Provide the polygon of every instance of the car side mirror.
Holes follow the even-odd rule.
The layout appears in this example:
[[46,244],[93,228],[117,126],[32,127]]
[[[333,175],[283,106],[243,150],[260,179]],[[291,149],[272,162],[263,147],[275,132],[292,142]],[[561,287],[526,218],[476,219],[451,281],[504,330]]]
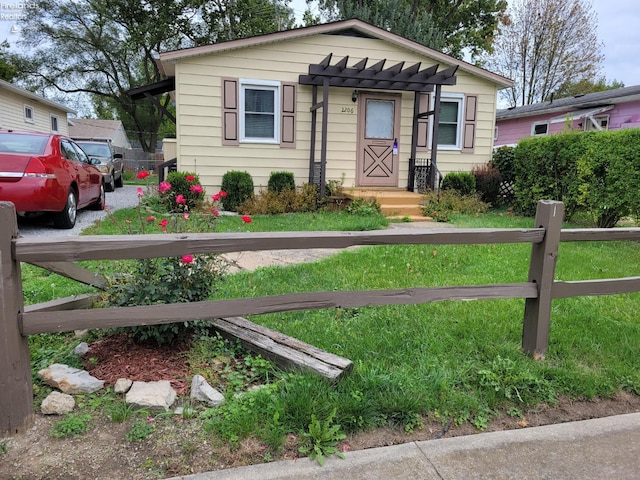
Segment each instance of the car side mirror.
[[93,165],[97,165],[101,164],[101,163],[100,159],[95,157],[91,157],[90,160],[90,164]]
[[123,157],[124,156],[120,153],[115,153],[113,156],[114,159],[122,159]]

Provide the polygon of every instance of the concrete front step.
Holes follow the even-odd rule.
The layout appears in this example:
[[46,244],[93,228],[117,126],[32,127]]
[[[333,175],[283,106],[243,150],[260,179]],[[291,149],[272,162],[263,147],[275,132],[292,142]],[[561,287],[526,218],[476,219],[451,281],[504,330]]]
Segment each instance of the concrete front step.
[[382,213],[386,215],[422,215],[422,209],[419,205],[411,204],[407,205],[393,204],[381,203],[381,209]]
[[402,215],[398,216],[392,215],[387,218],[392,221],[396,221],[398,220],[410,222],[433,222],[433,218],[421,215]]
[[382,213],[389,216],[394,216],[398,218],[409,217],[418,217],[422,216],[422,210],[420,203],[424,197],[421,194],[404,190],[392,189],[356,189],[348,191],[348,196],[352,198],[356,198],[375,199],[381,206]]

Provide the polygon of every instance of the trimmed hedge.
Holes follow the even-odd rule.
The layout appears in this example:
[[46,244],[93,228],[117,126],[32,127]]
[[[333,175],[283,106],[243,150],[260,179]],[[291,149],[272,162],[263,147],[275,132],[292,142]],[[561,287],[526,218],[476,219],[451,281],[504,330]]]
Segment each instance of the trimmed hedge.
[[568,219],[579,210],[587,211],[599,227],[611,227],[623,217],[632,214],[637,216],[640,212],[640,129],[627,129],[611,132],[572,132],[522,140],[515,149],[514,163],[515,183],[515,208],[520,214],[534,216],[537,202],[542,199],[560,200],[565,203],[566,215]]
[[226,196],[221,199],[224,210],[229,211],[236,211],[241,204],[254,196],[254,184],[251,175],[245,171],[228,171],[223,176],[221,186],[221,190],[226,192]]
[[295,190],[295,184],[294,175],[292,172],[283,171],[279,172],[271,172],[268,182],[267,186],[267,190],[272,193],[279,193],[285,190]]
[[443,190],[456,190],[461,195],[472,195],[476,193],[476,179],[473,173],[469,172],[451,172],[446,174],[443,180],[442,187]]

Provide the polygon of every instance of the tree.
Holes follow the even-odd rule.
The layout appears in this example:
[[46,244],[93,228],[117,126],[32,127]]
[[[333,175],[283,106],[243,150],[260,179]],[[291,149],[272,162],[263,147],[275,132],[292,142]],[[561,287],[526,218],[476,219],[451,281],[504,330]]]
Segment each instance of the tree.
[[595,82],[587,79],[578,81],[579,82],[564,85],[554,93],[554,98],[561,98],[579,95],[583,95],[593,93],[622,88],[625,86],[624,83],[614,79],[608,84],[606,77],[603,76],[598,78]]
[[0,80],[11,82],[15,76],[17,71],[15,65],[12,65],[7,58],[7,49],[9,48],[9,44],[5,41],[0,43]]
[[445,39],[438,29],[430,14],[424,11],[413,11],[408,3],[399,3],[395,0],[379,0],[361,6],[354,3],[344,2],[341,12],[344,18],[358,18],[366,22],[423,44],[437,50],[442,50],[445,46]]
[[[274,31],[281,27],[290,25],[289,10],[275,0],[223,0],[205,3],[195,0],[39,0],[28,11],[23,26],[23,45],[26,49],[34,45],[25,56],[18,58],[23,82],[41,89],[53,87],[66,94],[81,93],[98,98],[92,102],[95,106],[102,103],[127,125],[129,133],[138,139],[145,151],[155,151],[158,130],[166,118],[164,109],[148,100],[133,102],[125,93],[130,89],[159,81],[164,78],[156,61],[159,52]],[[170,105],[170,97],[165,96],[160,100],[164,108]]]
[[[491,52],[493,40],[499,21],[507,6],[506,0],[400,0],[396,1],[386,0],[318,0],[319,9],[327,20],[358,18],[436,49],[442,49],[448,54],[460,58],[468,51],[474,59],[484,52]],[[427,41],[442,39],[442,46],[437,44],[430,45]]]
[[602,46],[597,37],[597,18],[590,4],[583,0],[513,0],[502,21],[494,47],[494,54],[485,58],[485,67],[514,80],[514,87],[501,91],[501,96],[512,106],[526,105],[539,102],[580,82],[595,82],[603,61]]

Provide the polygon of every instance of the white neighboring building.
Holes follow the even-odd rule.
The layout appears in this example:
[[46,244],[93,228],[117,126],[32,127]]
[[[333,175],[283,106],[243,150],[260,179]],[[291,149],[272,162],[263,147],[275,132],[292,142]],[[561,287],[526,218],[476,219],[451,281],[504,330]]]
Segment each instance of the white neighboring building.
[[69,121],[69,135],[74,139],[80,141],[105,141],[110,142],[113,146],[128,149],[132,148],[121,121],[117,120],[86,119],[82,118],[71,118]]
[[52,101],[0,79],[0,130],[9,130],[48,133],[56,133],[69,136],[68,121],[68,113],[76,114],[75,111],[56,102]]

